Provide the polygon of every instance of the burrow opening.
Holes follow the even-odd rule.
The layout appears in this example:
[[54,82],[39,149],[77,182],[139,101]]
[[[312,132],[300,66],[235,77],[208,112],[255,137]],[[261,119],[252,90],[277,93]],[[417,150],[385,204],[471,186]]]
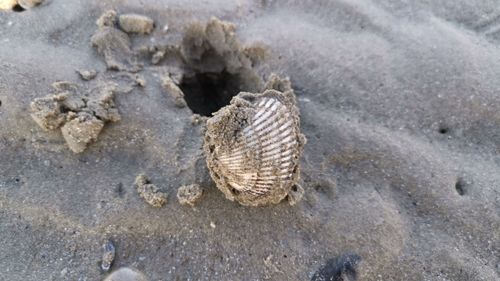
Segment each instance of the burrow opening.
[[184,94],[184,98],[188,106],[193,111],[191,112],[205,116],[210,116],[221,108],[229,104],[232,98],[244,89],[241,89],[242,82],[238,74],[232,74],[224,70],[220,73],[206,72],[199,72],[187,77],[183,77],[180,85],[179,85]]
[[449,133],[450,129],[446,126],[445,125],[441,125],[438,130],[439,133],[441,134],[445,134]]
[[464,196],[466,193],[466,182],[462,179],[458,179],[455,185],[456,192],[461,196]]

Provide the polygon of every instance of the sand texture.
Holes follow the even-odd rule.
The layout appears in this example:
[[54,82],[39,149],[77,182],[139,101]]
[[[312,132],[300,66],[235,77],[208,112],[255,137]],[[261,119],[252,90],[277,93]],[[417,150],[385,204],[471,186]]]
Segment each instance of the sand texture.
[[[165,0],[76,1],[47,0],[26,10],[11,0],[5,6],[15,5],[16,11],[0,11],[0,280],[20,281],[59,280],[213,280],[422,280],[485,281],[500,280],[500,92],[500,6],[494,1],[449,0],[439,1],[214,0],[210,1]],[[206,119],[239,92],[262,93],[266,88],[281,91],[288,87],[273,75],[290,78],[300,113],[300,131],[307,139],[300,161],[300,177],[296,190],[279,204],[263,207],[250,207],[228,200],[211,179],[203,151]],[[203,195],[184,207],[176,198],[179,187],[194,184],[203,188]],[[147,175],[147,182],[138,190],[135,180],[139,174]],[[147,204],[148,197],[155,204],[169,197],[161,209]],[[125,17],[128,33],[120,28],[121,15],[134,15]],[[102,251],[108,240],[113,242],[113,250]]]

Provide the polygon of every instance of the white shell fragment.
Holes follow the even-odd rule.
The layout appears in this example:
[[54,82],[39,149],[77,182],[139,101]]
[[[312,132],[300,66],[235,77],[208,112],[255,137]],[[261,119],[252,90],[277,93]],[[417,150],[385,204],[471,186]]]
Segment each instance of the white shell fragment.
[[232,99],[231,104],[216,112],[212,118],[208,120],[204,146],[211,175],[220,190],[231,200],[235,200],[244,205],[255,206],[278,203],[288,195],[299,178],[299,159],[302,153],[305,138],[300,132],[298,110],[296,106],[293,91],[282,92],[274,90],[267,90],[261,94],[241,93]]

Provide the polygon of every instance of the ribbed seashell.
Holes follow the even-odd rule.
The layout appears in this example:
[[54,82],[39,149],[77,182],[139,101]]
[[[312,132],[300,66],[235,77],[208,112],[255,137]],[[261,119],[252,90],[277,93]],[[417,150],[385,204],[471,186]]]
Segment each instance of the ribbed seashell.
[[300,133],[299,120],[299,115],[293,91],[282,92],[274,90],[267,90],[262,94],[241,93],[232,99],[231,103],[214,114],[212,118],[207,121],[207,129],[204,146],[211,175],[217,186],[231,200],[235,200],[244,205],[258,206],[279,202],[289,194],[299,178],[299,159],[302,153],[305,137]]

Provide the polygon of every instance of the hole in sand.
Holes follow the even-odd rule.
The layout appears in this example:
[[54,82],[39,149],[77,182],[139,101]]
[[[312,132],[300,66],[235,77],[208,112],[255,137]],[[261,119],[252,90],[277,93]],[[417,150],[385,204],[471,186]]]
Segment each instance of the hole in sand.
[[15,12],[22,12],[26,10],[21,6],[22,5],[17,4],[16,5],[12,7],[12,10]]
[[222,71],[221,73],[197,73],[191,77],[184,77],[180,85],[181,90],[183,91],[185,100],[190,109],[195,113],[205,116],[211,116],[212,113],[229,104],[233,96],[237,95],[241,91],[240,86],[241,84],[238,75],[231,74],[226,71]]
[[65,105],[61,105],[59,108],[61,113],[67,113],[72,110],[69,109],[71,108],[69,108]]
[[455,185],[455,188],[458,194],[461,196],[465,195],[466,191],[465,189],[466,183],[463,179],[458,179]]
[[441,126],[438,131],[439,131],[440,134],[447,134],[449,132],[449,128],[445,126]]

